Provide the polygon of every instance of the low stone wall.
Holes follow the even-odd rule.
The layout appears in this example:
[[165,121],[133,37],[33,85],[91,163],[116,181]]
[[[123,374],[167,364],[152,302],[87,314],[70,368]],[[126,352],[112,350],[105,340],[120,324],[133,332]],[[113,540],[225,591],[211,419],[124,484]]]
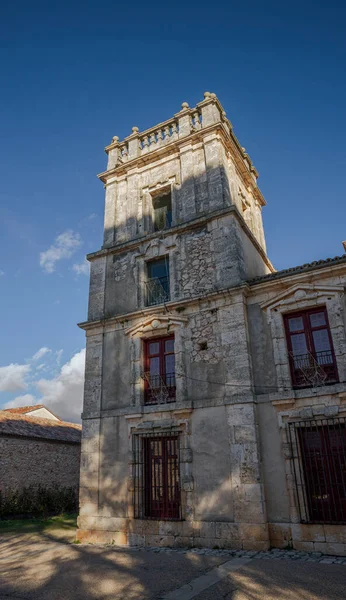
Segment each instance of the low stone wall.
[[308,524],[276,523],[271,523],[269,526],[269,535],[271,547],[280,548],[286,548],[290,547],[299,551],[314,552],[320,552],[331,555],[346,556],[346,525]]
[[99,543],[113,543],[119,545],[137,546],[218,548],[222,549],[265,550],[269,548],[269,541],[268,526],[264,524],[256,524],[196,521],[163,521],[120,518],[79,516],[78,523],[77,539],[82,542]]
[[78,488],[79,484],[80,454],[80,444],[6,436],[0,436],[0,490],[14,490],[33,485],[33,486],[54,487],[52,486]]

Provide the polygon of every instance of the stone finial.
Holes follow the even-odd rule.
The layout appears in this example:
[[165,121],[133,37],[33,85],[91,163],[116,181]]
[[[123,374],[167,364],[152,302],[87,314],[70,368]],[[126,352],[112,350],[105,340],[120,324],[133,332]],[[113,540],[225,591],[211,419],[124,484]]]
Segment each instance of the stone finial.
[[225,111],[223,111],[222,114],[222,118],[225,119],[226,119],[226,115],[227,116]]
[[112,139],[112,143],[117,143],[119,141],[119,137],[118,136],[114,136]]
[[210,92],[206,91],[205,93],[204,91],[204,97],[205,99],[211,96]]
[[218,98],[217,97],[215,93],[210,93],[210,97],[214,99]]
[[187,102],[183,102],[182,105],[181,104],[183,110],[185,110],[189,108],[189,104]]
[[346,253],[346,240],[342,242],[343,247]]
[[133,127],[132,128],[132,133],[137,133],[139,132],[139,128],[135,126]]

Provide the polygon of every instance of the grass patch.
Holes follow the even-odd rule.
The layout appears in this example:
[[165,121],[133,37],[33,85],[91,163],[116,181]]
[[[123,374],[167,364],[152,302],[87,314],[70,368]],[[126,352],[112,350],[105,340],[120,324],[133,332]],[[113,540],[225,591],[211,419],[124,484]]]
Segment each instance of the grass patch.
[[76,530],[77,524],[77,514],[61,514],[61,515],[44,518],[42,517],[26,519],[18,519],[0,520],[0,532],[30,533],[56,529],[70,531]]

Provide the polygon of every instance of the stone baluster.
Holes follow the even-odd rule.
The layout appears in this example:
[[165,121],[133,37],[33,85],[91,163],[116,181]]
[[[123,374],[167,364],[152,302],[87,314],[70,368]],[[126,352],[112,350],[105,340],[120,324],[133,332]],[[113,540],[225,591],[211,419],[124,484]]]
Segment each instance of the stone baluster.
[[159,130],[158,128],[157,135],[157,144],[160,146],[162,144],[163,140],[163,132],[161,128]]
[[150,146],[154,145],[155,143],[156,145],[156,139],[155,132],[153,132],[150,136],[149,140],[150,142]]
[[126,144],[125,144],[120,148],[121,152],[122,159],[124,162],[128,160],[128,149]]
[[149,140],[147,135],[145,135],[142,140],[142,153],[146,153],[148,151],[149,147]]
[[132,130],[132,134],[127,138],[128,144],[128,156],[129,160],[136,158],[139,154],[140,153],[139,142],[139,131],[138,127],[133,127]]
[[196,112],[194,112],[192,118],[194,123],[193,125],[195,130],[199,130],[201,127],[199,116],[199,114],[196,110]]
[[170,129],[167,125],[164,129],[164,141],[166,144],[169,140],[171,136]]

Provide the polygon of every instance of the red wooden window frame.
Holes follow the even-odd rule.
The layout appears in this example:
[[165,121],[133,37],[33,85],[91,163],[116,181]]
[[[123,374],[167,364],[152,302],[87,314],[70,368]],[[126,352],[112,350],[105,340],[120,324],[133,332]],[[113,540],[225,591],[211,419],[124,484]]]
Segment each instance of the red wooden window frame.
[[143,438],[144,468],[144,518],[176,520],[180,518],[180,494],[179,471],[179,438],[175,435],[169,435],[160,437],[150,436]]
[[[159,373],[157,377],[153,376],[150,384],[148,378],[145,378],[145,404],[155,404],[159,403],[158,397],[155,393],[155,386],[159,386],[161,381],[165,387],[165,392],[167,396],[166,402],[174,402],[176,394],[175,377],[175,366],[173,373],[166,373],[166,356],[173,355],[174,357],[174,344],[173,346],[173,350],[167,351],[165,345],[167,341],[174,341],[174,335],[164,337],[149,339],[144,341],[144,369],[146,373],[150,374],[150,358],[159,358]],[[160,350],[156,353],[151,353],[150,348],[151,344],[158,344]]]
[[[333,383],[338,382],[338,374],[332,339],[330,329],[326,307],[315,307],[315,308],[295,312],[284,315],[284,321],[287,346],[289,353],[289,359],[293,388],[311,387],[304,377],[302,371],[299,367],[299,361],[295,360],[293,356],[292,335],[304,334],[307,348],[307,357],[311,355],[325,373],[325,383]],[[322,352],[316,352],[314,343],[313,332],[320,330],[327,330],[330,349],[324,352],[330,352],[330,362],[321,360],[318,355],[322,354]],[[318,326],[311,326],[310,316],[317,313],[324,313],[325,324]],[[302,318],[303,322],[303,328],[298,330],[290,331],[289,326],[289,321],[293,318]],[[300,362],[304,367],[304,359],[302,358]]]

